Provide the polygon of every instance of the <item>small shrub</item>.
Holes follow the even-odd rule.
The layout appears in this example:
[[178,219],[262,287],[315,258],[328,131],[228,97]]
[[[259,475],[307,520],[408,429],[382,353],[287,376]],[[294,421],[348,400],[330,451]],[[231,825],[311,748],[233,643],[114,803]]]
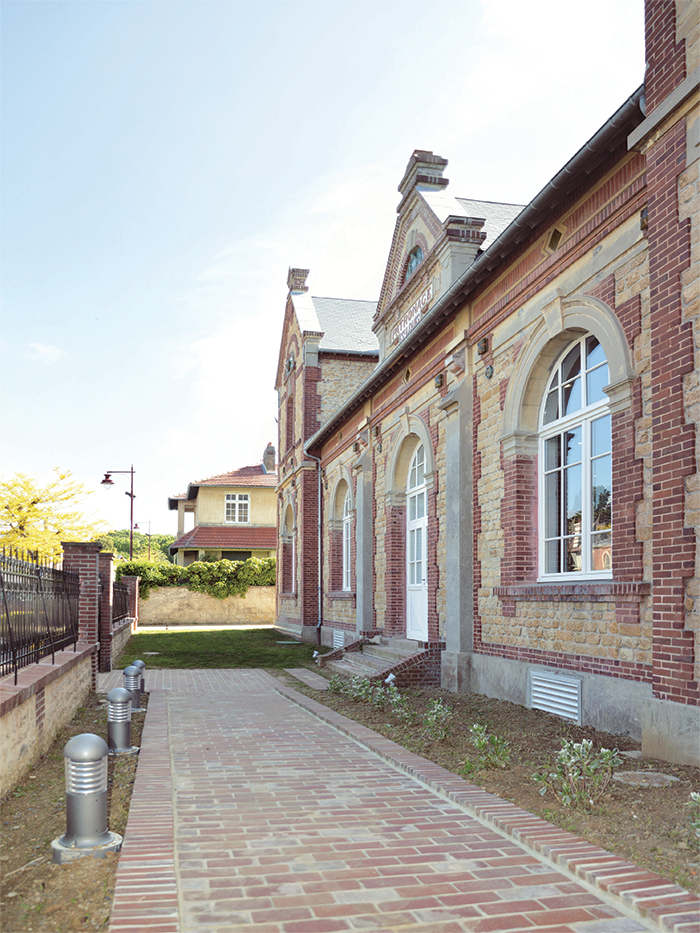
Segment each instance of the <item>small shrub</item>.
[[346,683],[344,691],[349,698],[356,702],[369,702],[371,699],[372,686],[370,682],[367,678],[357,675],[352,677],[350,681]]
[[[470,728],[471,742],[480,754],[476,765],[477,769],[500,768],[505,768],[510,759],[510,752],[509,743],[499,736],[487,733],[485,725],[475,724]],[[467,767],[472,764],[465,762],[465,770],[473,770]]]
[[381,684],[376,684],[372,686],[370,697],[370,701],[373,706],[378,709],[384,709],[387,700],[384,688]]
[[425,734],[434,740],[441,741],[446,739],[450,725],[454,715],[452,707],[443,702],[441,699],[435,699],[430,702],[428,711],[425,717]]
[[338,674],[333,674],[328,682],[327,689],[329,693],[339,694],[343,692],[344,683]]
[[406,696],[400,693],[396,686],[392,684],[386,689],[386,698],[391,710],[392,714],[407,725],[412,725],[418,716],[411,706]]
[[617,749],[611,751],[602,747],[599,752],[594,751],[592,740],[584,739],[580,744],[564,739],[555,763],[555,770],[547,774],[534,774],[533,779],[540,784],[540,793],[543,797],[547,790],[551,790],[565,806],[591,807],[604,793],[612,778],[614,768],[622,764],[622,759],[618,756]]

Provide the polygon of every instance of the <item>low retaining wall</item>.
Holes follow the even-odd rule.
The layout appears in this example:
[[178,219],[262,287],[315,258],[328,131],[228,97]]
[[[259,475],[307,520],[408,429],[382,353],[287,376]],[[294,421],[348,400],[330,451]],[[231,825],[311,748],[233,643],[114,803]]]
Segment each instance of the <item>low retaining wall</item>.
[[222,600],[200,593],[191,591],[184,587],[163,587],[149,591],[148,599],[141,599],[139,606],[139,626],[150,625],[239,625],[272,624],[275,618],[275,586],[250,587],[245,596],[232,596]]
[[78,643],[77,650],[56,652],[54,665],[49,656],[39,663],[19,670],[17,686],[12,674],[0,680],[0,797],[9,792],[28,769],[50,746],[59,730],[70,721],[87,696],[91,686],[92,672],[92,658],[97,646]]

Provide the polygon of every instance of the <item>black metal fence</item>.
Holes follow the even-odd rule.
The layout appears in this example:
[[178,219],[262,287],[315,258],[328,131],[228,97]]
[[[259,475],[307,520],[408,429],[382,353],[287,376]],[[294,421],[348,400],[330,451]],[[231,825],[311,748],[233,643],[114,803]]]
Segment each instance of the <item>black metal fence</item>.
[[113,585],[112,622],[112,628],[122,620],[129,617],[129,592],[127,584],[120,581],[115,581]]
[[0,554],[0,677],[14,672],[16,684],[18,670],[37,662],[55,652],[77,643],[80,582],[78,574],[30,559],[6,554],[4,550]]

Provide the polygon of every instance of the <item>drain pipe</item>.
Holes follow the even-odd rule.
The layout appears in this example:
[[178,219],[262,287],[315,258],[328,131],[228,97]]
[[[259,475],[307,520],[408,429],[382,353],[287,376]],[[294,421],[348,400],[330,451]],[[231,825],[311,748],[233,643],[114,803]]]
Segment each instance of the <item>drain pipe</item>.
[[322,481],[321,458],[310,454],[305,450],[306,456],[317,462],[318,478],[318,586],[317,590],[318,606],[318,619],[316,627],[317,644],[321,645],[321,629],[323,617],[322,610],[322,571],[323,567],[322,542]]

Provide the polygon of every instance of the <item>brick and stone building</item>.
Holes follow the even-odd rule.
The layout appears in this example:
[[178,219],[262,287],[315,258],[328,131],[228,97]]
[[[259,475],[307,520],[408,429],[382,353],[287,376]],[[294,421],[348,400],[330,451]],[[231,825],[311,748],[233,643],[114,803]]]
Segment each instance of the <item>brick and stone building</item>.
[[[189,484],[186,493],[168,499],[169,509],[178,512],[177,537],[169,549],[174,556],[176,565],[184,566],[206,557],[212,559],[245,560],[251,557],[266,558],[275,556],[277,541],[275,488],[277,484],[276,453],[273,444],[268,444],[261,463],[237,469]],[[184,530],[186,513],[194,513],[194,527],[188,531]]]
[[445,159],[417,149],[399,186],[398,217],[378,303],[367,331],[324,349],[325,335],[338,327],[323,320],[322,301],[306,296],[306,270],[291,270],[278,376],[280,439],[278,623],[292,633],[333,646],[371,636],[410,640],[437,662],[441,685],[455,691],[469,690],[559,712],[597,728],[641,737],[644,752],[678,761],[699,761],[700,597],[700,475],[698,469],[700,405],[700,168],[699,5],[682,0],[646,0],[646,81],[525,207],[449,196]]

